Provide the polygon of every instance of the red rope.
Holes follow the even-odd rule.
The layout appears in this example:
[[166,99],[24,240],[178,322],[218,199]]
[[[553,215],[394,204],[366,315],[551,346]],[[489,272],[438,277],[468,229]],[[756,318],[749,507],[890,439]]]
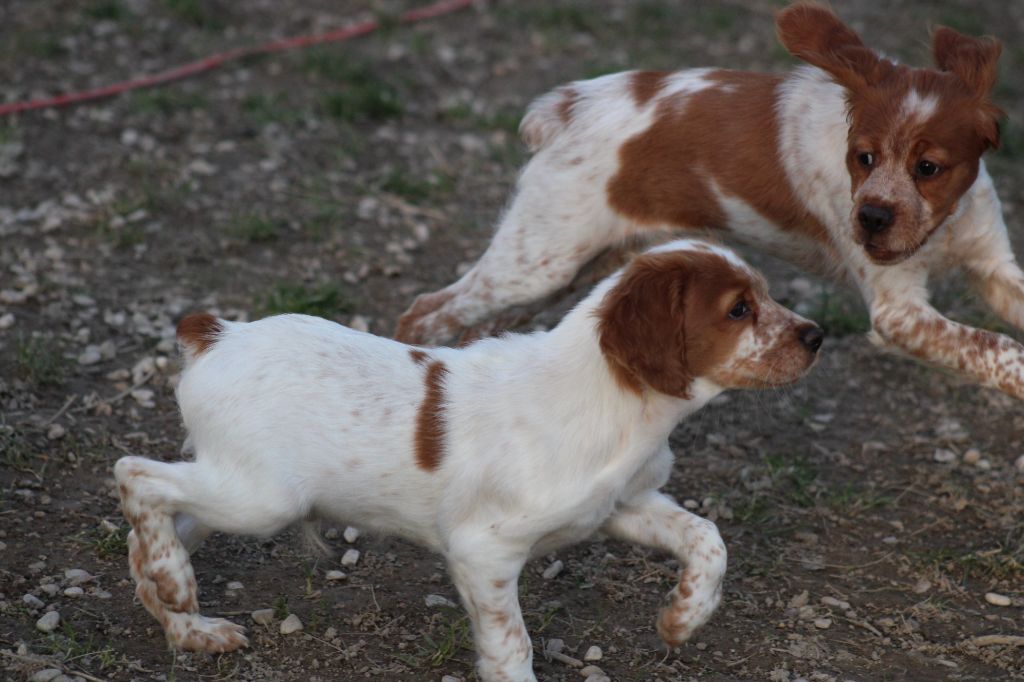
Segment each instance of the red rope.
[[[366,21],[345,28],[317,35],[292,37],[255,46],[237,48],[218,53],[196,61],[155,74],[141,77],[99,88],[46,98],[0,105],[0,116],[25,111],[64,106],[105,98],[128,91],[160,85],[185,78],[217,68],[229,61],[252,55],[273,53],[330,42],[339,42],[370,33],[378,29],[380,25],[378,21]],[[402,13],[397,20],[401,23],[413,23],[440,16],[470,6],[474,0],[441,0],[432,4]]]

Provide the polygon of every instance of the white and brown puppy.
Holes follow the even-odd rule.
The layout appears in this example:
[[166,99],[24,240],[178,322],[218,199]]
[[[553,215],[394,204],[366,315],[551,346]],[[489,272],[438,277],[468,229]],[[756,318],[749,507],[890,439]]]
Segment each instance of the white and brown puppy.
[[216,531],[266,536],[302,519],[322,517],[402,536],[443,554],[473,624],[481,677],[487,680],[532,680],[532,647],[517,601],[517,579],[526,560],[600,532],[674,553],[685,566],[658,621],[658,632],[668,644],[680,644],[711,616],[719,601],[727,553],[714,524],[684,510],[657,490],[668,479],[673,458],[665,440],[678,422],[725,389],[783,385],[799,379],[813,364],[823,335],[818,327],[770,300],[763,279],[728,250],[694,241],[675,241],[646,253],[600,284],[552,331],[487,339],[461,349],[420,349],[304,315],[282,315],[251,323],[228,322],[203,313],[183,319],[177,334],[187,362],[178,390],[180,408],[196,454],[194,462],[167,463],[125,456],[114,466],[124,513],[130,524],[130,568],[140,601],[161,624],[172,647],[213,652],[229,651],[247,643],[241,626],[199,615],[196,583],[187,551],[175,529],[175,515],[196,533]]
[[960,265],[992,309],[1015,327],[1024,328],[1024,276],[1012,253],[996,192],[980,157],[999,142],[998,109],[989,101],[1001,45],[939,27],[932,36],[936,68],[910,68],[881,58],[825,7],[798,3],[780,12],[776,23],[783,46],[808,63],[784,76],[706,68],[670,72],[627,72],[569,84],[535,101],[521,123],[521,133],[535,155],[520,176],[517,190],[488,249],[472,269],[446,289],[420,296],[400,320],[395,338],[412,343],[439,343],[509,307],[539,301],[570,283],[585,263],[625,240],[668,231],[709,229],[856,284],[870,310],[874,341],[948,369],[972,381],[1024,398],[1024,346],[1006,336],[950,321],[929,305],[928,278]]

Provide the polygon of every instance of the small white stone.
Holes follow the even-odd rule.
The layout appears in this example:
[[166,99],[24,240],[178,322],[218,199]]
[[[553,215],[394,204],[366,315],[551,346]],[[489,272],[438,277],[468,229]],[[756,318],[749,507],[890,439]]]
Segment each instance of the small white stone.
[[820,598],[820,603],[830,606],[836,607],[845,611],[850,609],[851,605],[847,602],[828,596],[824,596]]
[[29,678],[29,682],[51,682],[62,675],[62,671],[59,669],[45,669],[37,672]]
[[426,606],[431,608],[442,607],[457,608],[457,605],[443,595],[435,594],[428,594],[424,599]]
[[362,332],[369,332],[369,321],[365,316],[359,315],[353,315],[350,320],[348,325],[351,329]]
[[600,647],[595,645],[588,648],[584,656],[583,660],[588,662],[593,661],[598,661],[602,659],[603,653]]
[[560,574],[564,567],[562,560],[555,560],[543,571],[542,576],[544,579],[549,580],[554,578]]
[[1020,455],[1015,461],[1015,467],[1018,472],[1024,473],[1024,455]]
[[78,356],[77,360],[80,365],[86,366],[98,363],[102,358],[102,357],[99,347],[95,345],[90,345]]
[[339,533],[338,529],[332,526],[325,531],[324,535],[325,539],[333,540],[339,538]]
[[807,590],[805,590],[790,599],[788,603],[789,608],[799,609],[807,605],[809,598],[809,594]]
[[1010,606],[1012,602],[1010,598],[1004,595],[992,592],[985,593],[985,600],[989,603],[996,606]]
[[956,461],[957,457],[955,453],[947,449],[941,448],[935,450],[933,457],[934,461],[941,463],[950,463]]
[[154,407],[153,398],[155,394],[151,389],[140,388],[131,391],[131,396],[136,402],[138,404],[143,407]]
[[338,581],[346,579],[346,575],[343,571],[337,570],[331,570],[327,572],[325,577],[329,581]]
[[553,638],[546,641],[544,647],[545,652],[552,653],[560,653],[564,648],[564,640],[557,638]]
[[235,591],[244,589],[244,585],[238,581],[232,581],[227,583],[226,590]]
[[60,614],[56,611],[49,611],[36,621],[36,628],[40,631],[46,633],[53,632],[59,624],[60,620]]
[[47,431],[46,435],[48,440],[58,440],[62,438],[66,435],[66,429],[61,425],[56,423],[51,425]]
[[828,618],[816,618],[814,622],[815,627],[819,629],[827,629],[831,627],[832,623],[832,619]]
[[352,527],[346,527],[343,536],[346,542],[352,544],[356,542],[360,535],[360,531],[356,528]]
[[595,675],[604,675],[604,671],[599,667],[595,665],[589,665],[581,668],[579,672],[582,677],[589,678]]
[[274,615],[274,609],[261,609],[252,612],[251,615],[252,620],[258,624],[263,625],[268,625],[273,621]]
[[343,567],[351,567],[356,565],[360,558],[360,554],[359,550],[353,549],[348,549],[342,557],[340,562]]
[[44,584],[39,586],[40,591],[44,592],[46,594],[51,597],[56,595],[59,590],[59,585],[52,583]]
[[303,630],[303,624],[297,615],[293,614],[289,614],[281,624],[280,629],[281,634],[288,635]]
[[45,603],[37,597],[30,593],[26,593],[22,599],[23,603],[31,608],[36,609],[41,609],[45,607]]
[[590,674],[585,678],[585,682],[611,682],[611,678],[602,672]]
[[445,675],[441,678],[441,682],[463,682],[461,678],[450,675]]
[[971,465],[975,464],[979,461],[980,457],[980,451],[976,448],[969,448],[963,455],[962,459],[965,464]]
[[0,317],[0,330],[5,330],[10,328],[14,325],[15,321],[15,317],[13,313],[6,313]]
[[119,527],[117,525],[106,519],[102,519],[100,523],[100,527],[102,531],[108,534],[114,533],[118,531]]
[[991,470],[991,463],[987,458],[981,458],[976,463],[976,467],[983,470]]
[[70,585],[75,586],[89,581],[93,579],[93,576],[84,570],[75,568],[76,569],[67,569],[64,574],[66,579]]
[[76,586],[65,588],[63,593],[66,597],[73,598],[77,598],[83,596],[84,592],[83,588]]
[[699,508],[699,502],[693,499],[686,499],[683,503],[683,508],[690,510],[695,510]]

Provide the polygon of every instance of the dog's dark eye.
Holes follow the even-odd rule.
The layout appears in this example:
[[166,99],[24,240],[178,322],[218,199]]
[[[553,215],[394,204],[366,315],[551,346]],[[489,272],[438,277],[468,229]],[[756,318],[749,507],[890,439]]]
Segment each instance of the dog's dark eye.
[[873,168],[875,161],[875,157],[873,153],[868,152],[864,152],[857,155],[857,159],[860,164],[866,168]]
[[740,320],[744,319],[750,315],[752,311],[746,301],[741,300],[735,304],[728,314],[729,318],[733,320]]
[[936,175],[940,170],[938,165],[928,160],[922,160],[917,163],[916,170],[917,175],[924,177],[930,177]]

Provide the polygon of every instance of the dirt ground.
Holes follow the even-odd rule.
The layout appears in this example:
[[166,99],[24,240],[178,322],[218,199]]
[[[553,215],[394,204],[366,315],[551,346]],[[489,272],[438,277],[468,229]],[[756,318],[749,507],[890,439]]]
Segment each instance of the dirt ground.
[[[0,669],[14,681],[51,668],[88,680],[406,680],[475,679],[467,623],[441,559],[400,541],[328,531],[333,558],[310,555],[294,532],[266,540],[213,536],[194,556],[204,613],[226,615],[250,628],[252,647],[226,656],[171,655],[156,624],[134,600],[126,565],[125,528],[111,484],[111,465],[126,452],[173,461],[183,437],[173,398],[176,364],[172,326],[184,312],[201,309],[244,320],[282,311],[310,312],[386,335],[414,294],[448,283],[481,253],[526,153],[514,132],[526,103],[558,83],[631,67],[721,66],[782,71],[792,63],[775,41],[769,2],[577,1],[503,0],[415,26],[395,26],[351,42],[233,64],[203,77],[90,105],[0,119]],[[1024,473],[1013,465],[1024,450],[1024,412],[1017,402],[874,349],[865,338],[866,314],[850,292],[756,255],[779,297],[829,328],[823,360],[809,380],[784,392],[727,395],[675,431],[678,462],[667,491],[718,523],[731,555],[724,600],[714,619],[686,646],[667,653],[654,634],[654,617],[678,565],[660,554],[614,542],[588,542],[526,566],[520,592],[541,680],[583,680],[577,668],[543,655],[554,639],[575,659],[596,644],[604,654],[596,664],[613,680],[1024,680],[1024,649],[976,637],[1024,634]],[[330,29],[356,18],[389,17],[412,3],[394,1],[8,0],[0,4],[0,102],[100,85],[263,39]],[[1006,44],[996,99],[1009,114],[1003,150],[989,158],[1015,242],[1024,244],[1024,2],[834,1],[834,6],[872,45],[909,63],[925,63],[931,22],[999,36]],[[965,321],[1001,329],[954,278],[935,292],[938,307]],[[289,613],[302,619],[303,631],[283,636],[279,623]],[[56,610],[61,620],[50,634],[36,629],[45,612]],[[255,624],[249,613],[273,608],[270,624]],[[356,565],[342,568],[341,557],[352,547],[361,553]],[[986,602],[989,591],[1008,597],[1008,606]],[[553,578],[542,575],[556,559],[564,566]]]

